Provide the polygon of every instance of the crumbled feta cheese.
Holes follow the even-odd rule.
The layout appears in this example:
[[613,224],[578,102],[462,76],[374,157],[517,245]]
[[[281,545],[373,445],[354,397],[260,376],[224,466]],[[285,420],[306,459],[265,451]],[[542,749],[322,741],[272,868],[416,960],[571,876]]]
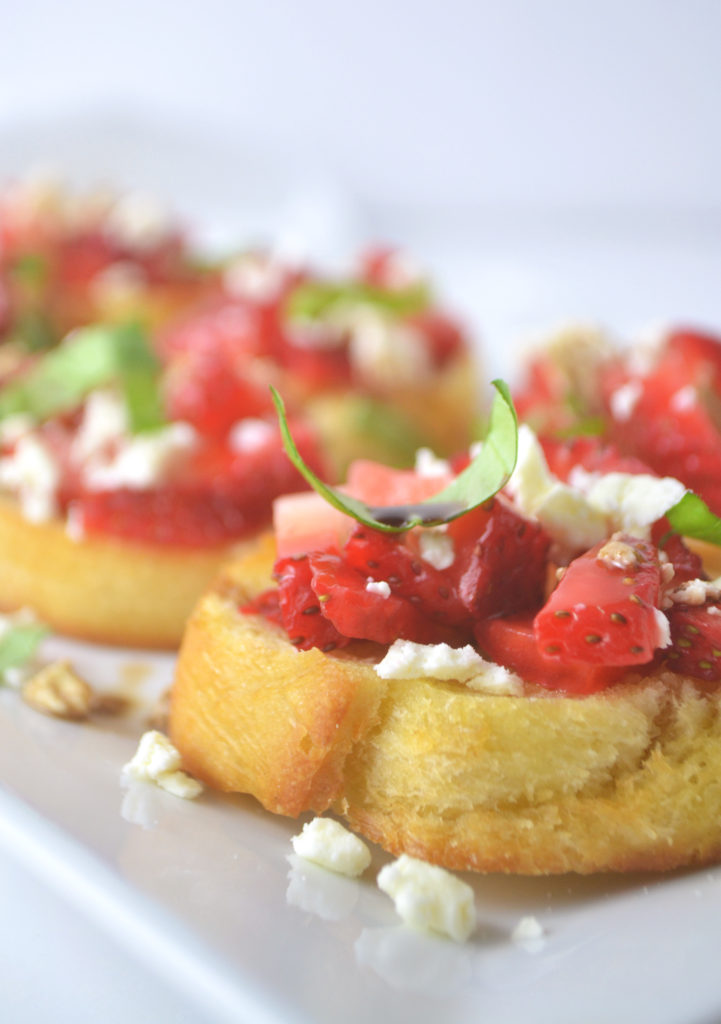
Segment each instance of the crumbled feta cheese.
[[365,843],[335,820],[330,818],[317,817],[305,825],[299,835],[293,837],[291,841],[296,854],[334,872],[356,878],[364,872],[371,862],[371,854]]
[[91,461],[84,467],[84,483],[91,490],[103,490],[121,488],[141,490],[149,488],[160,482],[177,459],[192,449],[198,439],[195,430],[188,423],[176,422],[152,433],[138,435],[127,440],[108,461]]
[[169,236],[172,225],[167,210],[153,198],[140,192],[130,192],[118,198],[108,214],[105,226],[108,233],[121,244],[134,248],[143,249],[151,248],[162,242]]
[[570,553],[590,548],[603,539],[607,531],[605,518],[597,509],[593,508],[580,490],[558,480],[549,469],[541,446],[534,432],[526,425],[520,425],[518,435],[518,456],[516,466],[506,488],[521,512],[540,521],[557,545]]
[[416,384],[420,381],[429,379],[432,373],[431,357],[425,341],[414,328],[394,322],[372,310],[361,308],[355,312],[350,333],[349,356],[352,368],[359,378],[368,385],[398,388]]
[[666,615],[658,608],[654,608],[654,614],[657,626],[658,634],[655,647],[663,649],[671,645],[671,641],[670,622]]
[[437,457],[431,449],[426,447],[422,447],[417,450],[415,458],[415,472],[419,477],[429,478],[442,477],[451,473],[450,465],[448,461]]
[[516,943],[534,949],[540,949],[544,943],[545,934],[542,925],[534,915],[528,915],[521,918],[511,934],[512,941]]
[[446,532],[444,527],[422,529],[419,535],[419,552],[422,559],[436,569],[445,570],[453,564],[455,559],[455,552],[453,538]]
[[637,380],[632,379],[621,386],[612,393],[609,401],[610,409],[613,416],[618,422],[625,422],[630,420],[636,405],[643,392],[642,384]]
[[716,601],[721,600],[721,579],[711,581],[695,579],[683,582],[667,592],[664,597],[664,607],[669,608],[673,604],[677,603],[693,606],[700,606],[705,604],[707,600]]
[[369,593],[375,594],[385,598],[390,598],[391,590],[389,583],[385,581],[378,581],[368,578],[364,589]]
[[649,538],[650,526],[681,500],[687,489],[680,481],[670,477],[657,478],[648,474],[633,474],[614,472],[602,476],[593,484],[588,494],[589,503],[608,518],[613,530],[630,533],[641,538]]
[[473,891],[471,887],[444,869],[403,854],[395,861],[383,867],[378,876],[378,887],[393,899],[397,912],[405,923],[415,928],[435,931],[449,936],[457,942],[464,942],[474,930],[476,920]]
[[57,512],[56,494],[60,479],[60,470],[55,458],[43,441],[34,435],[27,434],[20,437],[12,453],[0,459],[0,488],[5,488],[18,497],[23,516],[29,521],[36,523],[47,521],[55,516]]
[[183,771],[180,753],[166,736],[155,729],[142,735],[137,751],[133,757],[123,768],[123,775],[142,781],[154,783],[176,796],[189,799],[199,795],[203,788],[201,783]]
[[270,302],[279,296],[286,278],[286,268],[280,261],[266,254],[258,253],[248,253],[235,258],[226,268],[223,275],[223,283],[230,294],[239,298],[261,303]]
[[239,453],[244,453],[256,451],[264,446],[275,434],[275,427],[267,421],[262,419],[249,417],[235,423],[231,428],[228,435],[228,444],[232,451]]
[[110,445],[118,442],[128,434],[128,416],[127,407],[121,395],[114,391],[102,389],[91,393],[86,400],[80,425],[72,443],[70,455],[73,461],[80,464],[96,456]]
[[603,546],[596,555],[597,560],[608,566],[628,570],[638,565],[639,557],[635,548],[621,539],[622,535],[613,535]]
[[445,680],[453,680],[466,684],[469,688],[483,692],[507,695],[518,695],[523,691],[520,678],[499,665],[485,661],[470,644],[460,648],[452,648],[446,643],[427,645],[399,639],[390,646],[384,658],[375,667],[376,673],[383,679],[411,679],[427,677]]

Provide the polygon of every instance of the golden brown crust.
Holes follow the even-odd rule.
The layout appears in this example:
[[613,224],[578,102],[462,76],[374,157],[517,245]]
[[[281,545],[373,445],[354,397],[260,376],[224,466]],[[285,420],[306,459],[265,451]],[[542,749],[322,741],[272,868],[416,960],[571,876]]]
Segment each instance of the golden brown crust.
[[204,550],[158,548],[107,538],[87,538],[75,543],[67,534],[64,523],[58,519],[43,523],[27,523],[12,499],[0,497],[0,609],[32,608],[41,620],[63,633],[98,642],[130,646],[173,649],[178,646],[186,620],[199,594],[206,588],[233,549],[227,546]]
[[451,868],[535,874],[611,870],[660,870],[717,860],[721,855],[721,698],[671,674],[621,685],[592,697],[576,698],[535,690],[522,697],[484,695],[460,685],[428,679],[384,681],[373,670],[381,650],[364,644],[337,654],[295,650],[282,631],[258,617],[239,614],[238,607],[267,584],[273,547],[267,538],[250,556],[227,567],[218,586],[201,600],[187,627],[172,695],[171,732],[189,770],[219,789],[252,793],[269,810],[290,815],[331,809],[345,816],[353,827],[394,853],[408,852]]

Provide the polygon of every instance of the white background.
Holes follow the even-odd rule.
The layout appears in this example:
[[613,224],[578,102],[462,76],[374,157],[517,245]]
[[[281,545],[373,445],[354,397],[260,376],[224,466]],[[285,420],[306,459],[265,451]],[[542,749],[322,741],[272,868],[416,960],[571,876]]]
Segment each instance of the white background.
[[[718,0],[583,0],[480,2],[469,0],[366,0],[352,4],[330,0],[172,0],[0,0],[0,175],[6,177],[43,162],[87,181],[100,177],[153,189],[223,236],[294,231],[319,256],[333,255],[375,235],[391,236],[414,247],[433,264],[448,292],[481,334],[490,369],[505,368],[513,338],[567,316],[601,319],[624,331],[652,319],[683,318],[721,327],[721,5]],[[181,1019],[176,997],[14,866],[0,862],[3,873],[0,943],[5,1021]],[[86,975],[84,1003],[79,1007],[76,977]]]

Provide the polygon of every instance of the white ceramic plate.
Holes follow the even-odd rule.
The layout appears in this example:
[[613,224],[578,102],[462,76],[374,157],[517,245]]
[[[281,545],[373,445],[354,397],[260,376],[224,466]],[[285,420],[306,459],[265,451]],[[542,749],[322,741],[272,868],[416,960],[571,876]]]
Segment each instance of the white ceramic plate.
[[[83,674],[101,687],[134,695],[137,707],[131,715],[76,725],[46,718],[26,707],[13,690],[0,691],[0,842],[148,965],[207,1019],[264,1021],[291,1024],[384,1021],[508,1022],[653,1021],[657,1024],[698,1024],[721,1017],[721,989],[716,938],[721,907],[721,870],[650,876],[538,879],[468,876],[476,892],[478,929],[465,945],[411,931],[399,923],[391,904],[373,883],[385,855],[375,850],[372,867],[360,882],[338,877],[294,858],[290,842],[298,823],[266,814],[251,800],[207,793],[190,803],[143,784],[121,785],[121,767],[131,756],[155,696],[171,679],[170,657],[104,650],[52,639],[45,644],[45,656],[68,655]],[[521,916],[536,915],[545,930],[542,941],[523,946],[510,937]]]

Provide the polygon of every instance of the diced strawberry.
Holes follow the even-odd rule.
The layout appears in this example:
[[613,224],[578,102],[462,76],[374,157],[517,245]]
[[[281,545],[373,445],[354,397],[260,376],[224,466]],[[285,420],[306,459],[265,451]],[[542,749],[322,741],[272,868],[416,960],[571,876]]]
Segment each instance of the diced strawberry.
[[455,546],[456,554],[453,570],[461,600],[475,618],[504,615],[540,605],[545,591],[547,559],[551,539],[541,525],[520,515],[501,495],[492,501],[453,521],[448,527],[448,534]]
[[533,625],[533,614],[521,613],[513,616],[480,620],[475,627],[475,637],[483,655],[515,672],[525,680],[549,689],[578,694],[587,694],[602,690],[613,684],[626,673],[627,668],[602,665],[585,662],[563,663],[544,656],[537,643]]
[[166,402],[170,419],[190,422],[200,433],[214,437],[223,437],[234,423],[241,419],[262,417],[272,411],[272,402],[269,390],[244,376],[231,359],[220,353],[199,353],[195,352],[176,360],[168,372],[166,382]]
[[424,615],[432,620],[459,627],[467,626],[470,621],[469,610],[461,600],[453,578],[448,572],[436,569],[418,556],[396,536],[365,528],[358,528],[352,533],[343,550],[343,556],[346,562],[366,578],[387,582],[393,594],[402,597],[423,608]]
[[338,554],[313,553],[309,557],[312,574],[312,587],[321,604],[322,614],[329,619],[342,635],[353,638],[364,639],[388,645],[399,638],[428,643],[459,640],[453,632],[428,618],[410,600],[393,593],[386,595],[368,589],[366,575],[349,566]]
[[666,654],[668,666],[676,672],[710,682],[718,683],[721,679],[721,603],[708,603],[700,606],[675,605],[667,612],[671,630],[671,645]]
[[653,524],[651,532],[651,539],[667,557],[674,569],[674,574],[669,584],[673,586],[689,580],[706,578],[702,560],[699,555],[688,548],[682,537],[671,531],[669,522],[664,518]]
[[277,561],[274,568],[274,574],[278,582],[278,602],[281,621],[292,643],[297,647],[304,650],[316,647],[328,651],[349,642],[337,630],[330,620],[321,613],[321,604],[312,587],[312,572],[310,559],[306,556],[301,558],[287,558]]
[[463,334],[459,325],[447,316],[434,310],[428,310],[408,317],[407,322],[426,340],[433,363],[437,366],[442,366],[463,348]]
[[[660,474],[677,478],[702,497],[717,514],[721,513],[721,414],[719,410],[721,403],[721,343],[710,336],[683,331],[670,335],[655,364],[644,376],[628,374],[625,383],[636,389],[637,395],[630,416],[614,413],[612,394],[608,396],[611,435],[623,452],[637,456]],[[614,381],[614,394],[619,381]]]
[[562,663],[581,661],[609,666],[644,664],[652,659],[660,639],[657,605],[659,601],[661,575],[656,548],[650,543],[618,534],[610,541],[603,542],[570,563],[557,587],[535,619],[534,626],[537,642],[543,654]]
[[319,494],[313,491],[307,491],[294,494],[283,494],[273,502],[273,524],[278,558],[302,555],[316,550],[327,551],[340,550],[353,528],[355,521],[332,506]]

